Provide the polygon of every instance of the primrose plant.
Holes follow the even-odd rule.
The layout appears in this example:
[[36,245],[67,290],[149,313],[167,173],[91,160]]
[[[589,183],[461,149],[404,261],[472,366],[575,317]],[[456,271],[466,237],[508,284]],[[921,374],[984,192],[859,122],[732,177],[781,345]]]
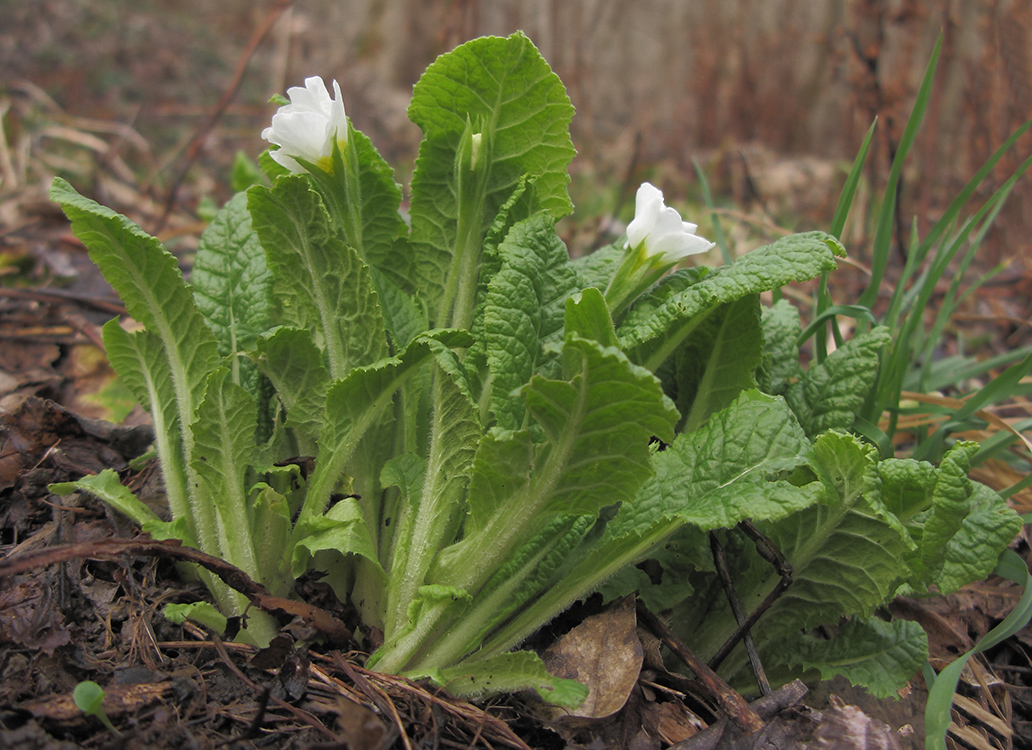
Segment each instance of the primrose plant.
[[[525,35],[473,40],[434,61],[414,88],[408,116],[423,130],[406,219],[391,168],[346,116],[336,82],[332,98],[318,77],[290,91],[263,136],[275,146],[260,159],[270,183],[254,185],[228,202],[201,238],[189,286],[157,239],[56,179],[51,193],[141,329],[107,323],[103,338],[112,365],[152,415],[171,520],[158,519],[109,472],[57,488],[95,493],[152,532],[224,557],[278,595],[290,595],[295,576],[314,570],[359,611],[377,647],[368,665],[382,671],[427,677],[466,696],[534,687],[551,701],[573,706],[586,695],[583,686],[551,676],[535,653],[512,650],[571,603],[599,589],[609,597],[637,588],[651,607],[693,613],[691,644],[710,655],[736,626],[721,597],[712,596],[713,566],[705,534],[750,519],[786,550],[798,579],[772,611],[758,646],[789,675],[811,669],[837,669],[884,692],[916,672],[926,648],[920,629],[879,620],[874,611],[897,591],[954,585],[987,574],[1018,523],[997,495],[965,478],[971,446],[957,445],[938,468],[912,460],[885,461],[849,431],[890,333],[877,327],[803,372],[790,308],[761,309],[759,294],[830,272],[844,251],[834,236],[816,232],[788,236],[717,269],[672,267],[711,246],[647,183],[640,188],[626,239],[571,261],[554,223],[573,209],[567,192],[572,108],[560,81]],[[777,585],[776,575],[744,547],[738,556],[744,602],[755,604]],[[240,615],[247,602],[200,570],[223,614]],[[266,614],[249,612],[245,632],[255,642],[268,642],[277,624]],[[850,617],[835,642],[808,640],[803,629]],[[891,651],[894,669],[870,669],[870,658]],[[725,664],[734,677],[744,662],[736,649]],[[634,566],[651,560],[651,576]]]

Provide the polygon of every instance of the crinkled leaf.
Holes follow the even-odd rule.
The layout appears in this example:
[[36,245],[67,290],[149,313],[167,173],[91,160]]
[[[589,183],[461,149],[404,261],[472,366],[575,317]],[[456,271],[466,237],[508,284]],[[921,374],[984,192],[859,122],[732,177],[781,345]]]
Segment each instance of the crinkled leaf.
[[[246,195],[240,191],[222,207],[201,237],[190,278],[196,302],[218,342],[219,353],[228,359],[233,381],[247,390],[259,405],[262,435],[267,435],[274,419],[271,404],[271,387],[252,361],[236,354],[252,350],[259,335],[270,329],[272,300],[271,295],[272,277],[267,267],[264,252],[252,227]],[[244,163],[251,164],[238,152],[235,166],[242,158]],[[244,187],[260,182],[256,179]]]
[[802,377],[797,340],[802,331],[802,327],[798,309],[786,300],[778,300],[772,307],[763,307],[761,320],[765,344],[764,354],[769,357],[767,377],[769,381],[769,392],[775,395],[784,395],[790,383]]
[[788,473],[813,461],[811,446],[783,400],[753,391],[747,391],[728,407],[712,416],[705,426],[695,432],[679,435],[668,448],[654,456],[655,477],[646,482],[632,503],[625,504],[607,530],[606,539],[643,537],[657,522],[674,521],[678,524],[687,523],[705,530],[732,527],[743,519],[775,520],[812,505],[822,497],[822,490],[816,482],[799,487],[788,479]]
[[273,292],[280,323],[310,330],[327,353],[331,376],[339,379],[356,367],[372,364],[388,354],[383,315],[369,269],[355,249],[344,244],[335,234],[321,199],[303,175],[281,177],[271,189],[257,186],[248,191],[248,205],[256,232],[266,253],[268,264],[276,279]]
[[464,370],[453,353],[441,344],[431,341],[430,346],[436,366],[434,374],[435,404],[431,427],[431,442],[420,500],[401,519],[397,534],[404,541],[396,547],[391,565],[386,626],[387,638],[391,637],[406,625],[407,612],[420,587],[428,583],[426,576],[439,550],[446,546],[448,540],[454,539],[462,520],[465,495],[478,442],[483,433],[479,420],[479,410],[470,393]]
[[[404,350],[417,336],[428,330],[428,314],[423,301],[406,292],[376,269],[370,269],[380,296],[381,306],[388,332],[391,338],[392,352],[397,354]],[[399,250],[408,250],[399,246]]]
[[908,550],[907,540],[895,525],[886,523],[877,495],[870,491],[876,479],[873,470],[877,455],[873,448],[850,436],[838,433],[826,433],[815,442],[816,465],[829,491],[825,502],[763,527],[794,569],[792,585],[773,607],[771,615],[791,618],[796,627],[812,627],[848,614],[868,615],[892,593],[897,583],[907,575],[905,560]]
[[820,232],[811,232],[782,238],[770,245],[759,248],[716,270],[699,281],[655,304],[635,304],[617,331],[631,359],[651,369],[657,368],[698,325],[721,305],[747,296],[778,288],[793,282],[814,278],[836,268],[835,255],[845,255],[842,246],[834,237]]
[[828,429],[846,430],[851,427],[877,377],[881,350],[892,338],[887,328],[879,327],[866,333],[860,334],[832,353],[821,363],[811,365],[803,379],[788,386],[785,396],[811,438]]
[[943,594],[950,594],[971,582],[984,579],[993,571],[1001,554],[1020,531],[1022,524],[1020,516],[994,491],[983,485],[975,484],[968,500],[969,511],[960,528],[947,544],[945,559],[935,582],[937,589]]
[[485,319],[484,311],[490,282],[501,268],[502,262],[497,248],[505,239],[515,224],[532,217],[534,176],[524,175],[507,201],[502,205],[485,235],[482,248],[477,286],[475,311],[470,329],[477,341],[466,353],[465,363],[469,371],[475,395],[479,398],[485,384],[478,379],[488,379],[484,323]]
[[361,204],[359,209],[362,231],[361,246],[357,247],[368,264],[395,281],[393,271],[398,259],[399,241],[407,232],[407,227],[399,212],[402,196],[400,187],[394,180],[394,171],[378,152],[370,139],[362,132],[351,128],[348,149],[357,159]]
[[228,368],[222,367],[210,376],[204,399],[198,408],[196,421],[191,425],[195,448],[190,462],[200,482],[197,492],[199,502],[209,503],[216,508],[221,523],[220,536],[224,541],[228,561],[242,569],[258,581],[263,581],[262,568],[258,550],[254,547],[246,480],[256,448],[254,436],[258,412],[253,400],[245,390],[230,380]]
[[906,558],[911,573],[907,583],[920,590],[934,583],[944,594],[986,576],[994,567],[999,555],[1020,528],[1020,521],[998,494],[967,477],[971,458],[978,450],[977,443],[958,443],[945,455],[937,468],[926,462],[909,459],[890,459],[879,462],[877,470],[880,481],[877,491],[868,494],[877,498],[886,511],[886,522],[898,525],[910,541],[911,551]]
[[569,514],[596,516],[603,507],[622,501],[630,502],[651,471],[648,442],[653,435],[669,441],[677,414],[671,402],[662,394],[659,382],[650,372],[631,364],[619,350],[571,335],[564,346],[567,380],[549,380],[536,375],[525,389],[529,413],[543,434],[546,442],[533,447],[527,433],[494,431],[480,443],[470,486],[470,509],[463,541],[444,551],[434,577],[476,591],[530,539],[545,528],[555,516]]
[[64,180],[55,177],[49,196],[61,205],[72,224],[72,230],[90,251],[90,256],[123,301],[129,314],[158,338],[168,363],[168,371],[174,385],[178,410],[183,423],[189,423],[203,394],[207,377],[220,364],[215,337],[205,323],[174,257],[159,242],[123,216],[80,195]]
[[528,383],[542,357],[542,342],[563,328],[564,301],[577,287],[577,278],[569,262],[565,244],[555,235],[553,219],[540,214],[514,225],[497,250],[501,266],[489,283],[484,309],[484,330],[486,355],[492,378],[491,408],[498,423],[503,429],[520,429],[526,412],[523,400],[513,392]]
[[502,205],[510,198],[524,174],[535,175],[534,210],[541,208],[557,219],[573,210],[566,189],[568,164],[575,153],[568,131],[573,111],[563,85],[528,38],[520,32],[507,38],[488,37],[473,40],[438,58],[426,71],[415,86],[408,116],[424,131],[412,183],[412,269],[408,288],[419,292],[433,312],[438,309],[458,232],[459,196],[455,165],[457,153],[468,123],[483,130],[484,201],[479,234],[482,238]]
[[354,370],[347,377],[332,382],[326,394],[324,422],[319,440],[319,452],[303,512],[304,516],[321,515],[340,476],[362,437],[391,401],[395,391],[418,367],[430,359],[432,341],[438,340],[445,346],[467,346],[471,341],[466,332],[441,330],[415,340],[400,357],[387,358],[371,366]]
[[[783,400],[748,390],[696,432],[679,434],[670,446],[653,457],[656,476],[646,481],[632,502],[624,502],[615,518],[607,525],[601,543],[541,600],[555,612],[597,587],[622,568],[652,557],[662,566],[672,538],[683,533],[698,543],[700,531],[732,527],[742,520],[781,519],[817,503],[827,492],[819,481],[789,481],[793,471],[809,465],[814,459],[809,442]],[[662,576],[662,583],[648,594],[650,600],[670,605],[692,594],[692,587],[680,563]],[[614,583],[607,588],[607,598],[624,595],[634,590]],[[623,575],[624,583],[634,585],[636,575]]]
[[[247,195],[239,192],[221,209],[201,236],[190,279],[197,305],[218,340],[219,353],[223,356],[252,349],[258,337],[271,327],[271,291],[273,280],[266,263],[265,253],[252,227],[251,216],[247,209]],[[238,376],[234,382],[241,382]]]
[[573,260],[572,262],[581,278],[584,286],[605,290],[614,275],[625,252],[622,245],[613,244],[602,247]]
[[[631,499],[649,473],[648,438],[672,439],[672,424],[677,415],[672,403],[662,395],[658,382],[650,372],[631,364],[619,350],[572,335],[563,349],[568,364],[565,380],[552,380],[535,376],[525,390],[528,409],[547,437],[547,444],[536,451],[533,476],[515,477],[511,487],[515,501],[525,491],[530,493],[539,513],[596,513],[601,506]],[[472,498],[471,519],[474,530],[484,527],[487,518],[504,508],[486,506],[477,495]],[[547,497],[537,494],[547,489]]]
[[821,678],[827,680],[839,675],[846,677],[852,684],[863,687],[876,698],[898,697],[898,693],[921,669],[928,659],[927,635],[918,623],[904,620],[884,621],[874,617],[866,618],[855,617],[846,623],[832,640],[819,639],[812,636],[800,636],[797,642],[784,645],[772,654],[779,661],[787,661],[800,668],[820,670]]
[[257,365],[272,383],[278,396],[286,411],[286,425],[297,432],[302,441],[301,450],[314,450],[322,425],[326,407],[325,398],[329,382],[329,375],[322,354],[314,344],[310,333],[306,330],[291,328],[279,328],[267,336],[261,337],[257,342],[255,354]]

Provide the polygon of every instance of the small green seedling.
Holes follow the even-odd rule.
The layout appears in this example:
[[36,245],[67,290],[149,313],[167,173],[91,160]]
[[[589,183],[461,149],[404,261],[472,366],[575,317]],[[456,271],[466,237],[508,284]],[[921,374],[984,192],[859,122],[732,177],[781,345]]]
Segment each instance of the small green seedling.
[[95,682],[86,680],[79,683],[73,691],[73,700],[77,707],[86,714],[95,716],[111,731],[117,735],[121,735],[120,731],[115,728],[103,709],[103,703],[105,692],[103,688]]

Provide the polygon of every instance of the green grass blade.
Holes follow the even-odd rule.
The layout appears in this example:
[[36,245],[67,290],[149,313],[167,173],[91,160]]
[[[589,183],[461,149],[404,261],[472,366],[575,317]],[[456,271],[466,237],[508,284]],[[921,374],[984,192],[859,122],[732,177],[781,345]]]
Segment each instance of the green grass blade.
[[853,202],[862,171],[873,137],[877,123],[877,117],[869,128],[858,153],[849,172],[838,201],[829,233],[841,240],[841,234]]
[[693,159],[692,162],[694,170],[699,180],[705,204],[710,211],[710,215],[713,225],[714,241],[718,246],[724,264],[729,264],[733,261],[720,220],[709,186],[708,181],[703,170],[697,160]]
[[954,412],[950,423],[944,425],[915,448],[913,456],[918,459],[934,460],[942,451],[952,423],[961,423],[989,404],[994,404],[1012,397],[1021,380],[1032,370],[1032,352],[1013,365],[966,400],[964,406]]
[[892,243],[892,232],[894,224],[896,195],[905,159],[909,152],[928,106],[935,72],[942,44],[941,34],[933,52],[917,95],[913,110],[905,128],[890,169],[890,174],[881,206],[874,245],[874,256],[872,262],[872,276],[867,288],[860,297],[857,303],[871,308],[877,300],[880,287],[888,261]]
[[[1025,587],[1017,605],[1005,619],[982,638],[973,649],[960,657],[945,668],[933,681],[929,680],[929,692],[925,715],[926,737],[926,750],[938,750],[944,747],[946,735],[951,719],[950,715],[953,699],[960,676],[969,659],[975,654],[982,652],[1010,637],[1025,627],[1032,617],[1032,578],[1023,560],[1012,550],[1003,550],[995,573]],[[931,671],[926,668],[926,680]]]

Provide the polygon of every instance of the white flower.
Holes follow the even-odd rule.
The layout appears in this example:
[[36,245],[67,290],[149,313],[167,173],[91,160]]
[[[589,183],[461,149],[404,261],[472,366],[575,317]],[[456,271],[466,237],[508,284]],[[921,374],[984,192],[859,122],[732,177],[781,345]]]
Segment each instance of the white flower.
[[636,195],[635,217],[627,228],[627,246],[634,249],[644,243],[646,256],[654,258],[663,265],[674,264],[688,256],[708,251],[715,244],[695,234],[698,225],[683,221],[676,209],[665,206],[663,192],[646,181],[639,188]]
[[332,156],[334,139],[342,152],[347,142],[347,122],[340,88],[336,80],[332,81],[335,96],[331,99],[321,76],[305,78],[305,87],[290,87],[287,92],[290,103],[283,106],[273,115],[271,125],[262,132],[262,138],[280,147],[270,152],[273,159],[292,172],[305,172],[304,168],[297,162],[296,157],[315,164],[326,171],[332,171]]

